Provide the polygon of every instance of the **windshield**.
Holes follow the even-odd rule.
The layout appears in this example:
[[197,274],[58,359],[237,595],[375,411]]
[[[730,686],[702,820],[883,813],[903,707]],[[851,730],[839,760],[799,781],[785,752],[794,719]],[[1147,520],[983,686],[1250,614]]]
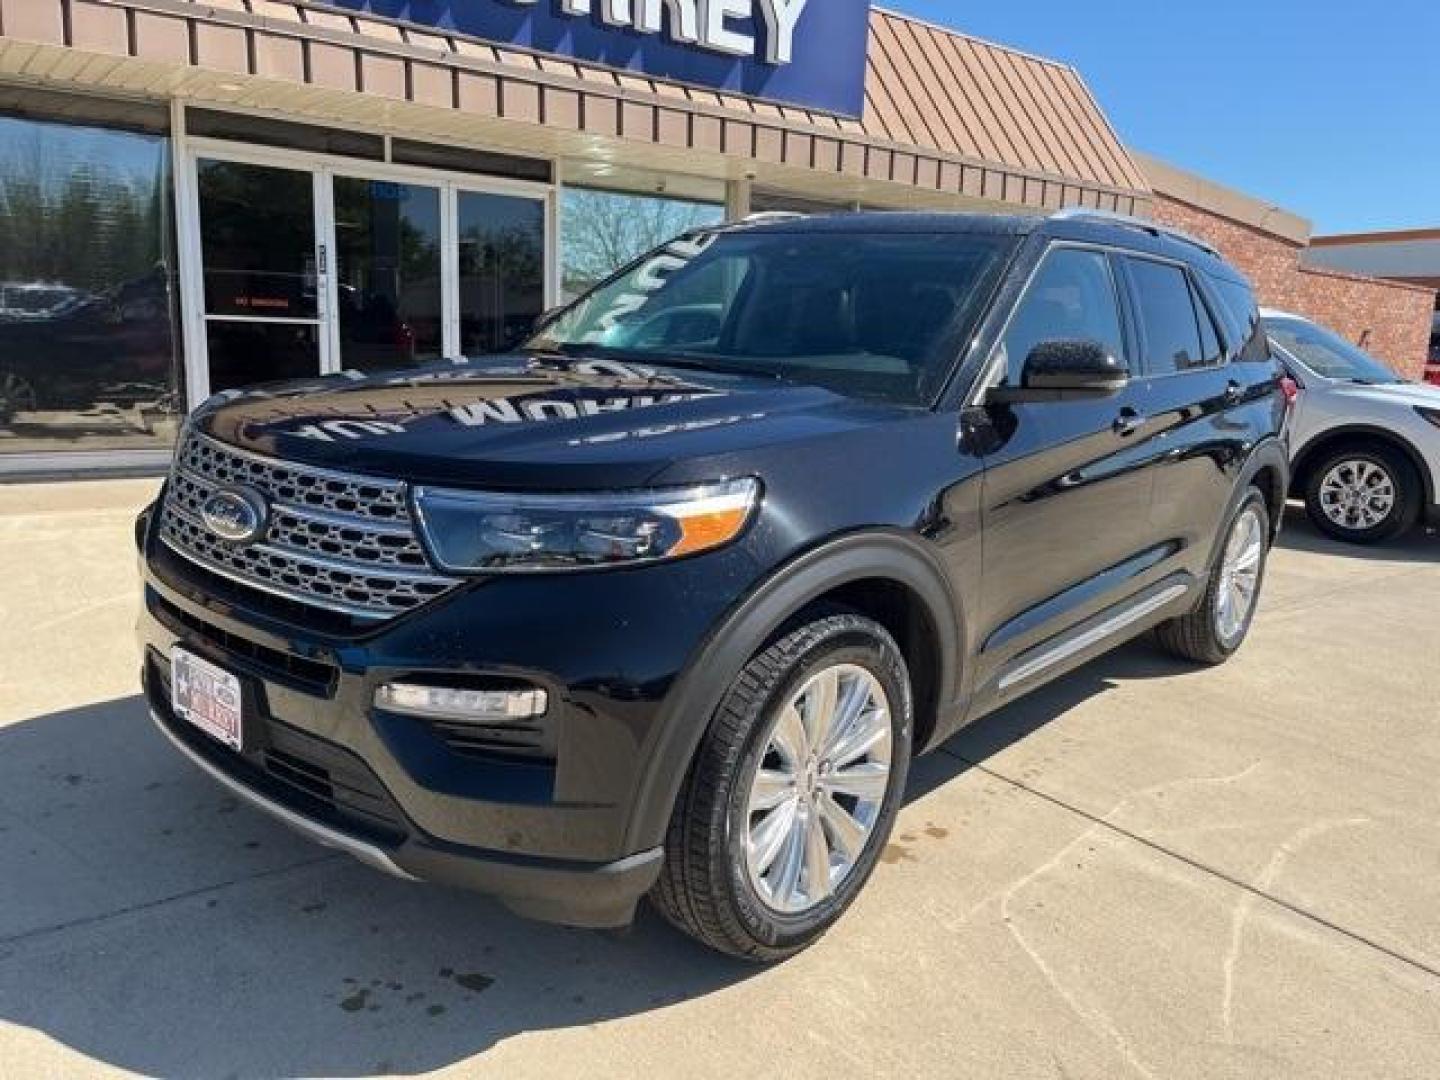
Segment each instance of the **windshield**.
[[1265,324],[1268,335],[1273,342],[1312,372],[1324,378],[1370,385],[1392,384],[1404,381],[1382,362],[1336,334],[1306,320],[1282,318],[1266,318]]
[[740,231],[691,234],[661,248],[586,295],[548,324],[527,344],[527,349],[769,377],[824,386],[844,394],[908,405],[929,404],[941,388],[1012,246],[1010,238],[959,234],[793,233]]

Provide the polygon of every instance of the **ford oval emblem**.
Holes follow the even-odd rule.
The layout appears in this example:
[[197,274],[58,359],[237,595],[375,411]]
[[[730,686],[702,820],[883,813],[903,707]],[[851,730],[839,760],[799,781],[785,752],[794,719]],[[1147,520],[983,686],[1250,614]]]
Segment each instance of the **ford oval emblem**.
[[268,515],[268,505],[263,495],[253,488],[221,488],[206,499],[201,508],[201,517],[206,527],[216,536],[231,543],[248,544],[260,540],[266,530]]

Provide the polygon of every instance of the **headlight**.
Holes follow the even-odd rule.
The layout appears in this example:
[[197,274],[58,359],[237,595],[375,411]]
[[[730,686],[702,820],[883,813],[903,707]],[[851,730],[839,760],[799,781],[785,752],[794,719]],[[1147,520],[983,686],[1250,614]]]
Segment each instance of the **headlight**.
[[747,525],[759,502],[760,484],[752,478],[682,488],[632,492],[585,494],[501,494],[423,487],[414,489],[414,500],[423,535],[432,558],[440,568],[455,573],[577,570],[653,562],[715,549],[735,539]]
[[1434,409],[1422,407],[1416,407],[1416,412],[1424,419],[1435,427],[1440,428],[1440,409]]

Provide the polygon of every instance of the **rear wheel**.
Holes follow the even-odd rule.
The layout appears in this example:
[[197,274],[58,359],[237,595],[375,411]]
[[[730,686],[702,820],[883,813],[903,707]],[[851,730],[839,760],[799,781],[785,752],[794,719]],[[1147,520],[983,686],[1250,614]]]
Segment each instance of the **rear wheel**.
[[871,874],[898,812],[911,754],[912,710],[908,671],[895,642],[881,625],[856,614],[821,617],[787,634],[751,661],[738,677],[714,717],[677,804],[667,839],[665,866],[652,898],[670,921],[711,948],[758,962],[781,960],[809,946],[841,917]]
[[1328,455],[1311,470],[1305,492],[1307,510],[1314,525],[1332,538],[1351,543],[1373,544],[1392,539],[1409,530],[1417,520],[1421,502],[1421,486],[1416,471],[1402,453],[1383,445],[1345,447]]
[[1164,648],[1182,658],[1206,664],[1221,664],[1236,652],[1246,639],[1254,616],[1263,580],[1271,539],[1270,519],[1265,499],[1258,489],[1251,488],[1228,522],[1220,557],[1213,566],[1203,600],[1194,611],[1158,626],[1155,637]]

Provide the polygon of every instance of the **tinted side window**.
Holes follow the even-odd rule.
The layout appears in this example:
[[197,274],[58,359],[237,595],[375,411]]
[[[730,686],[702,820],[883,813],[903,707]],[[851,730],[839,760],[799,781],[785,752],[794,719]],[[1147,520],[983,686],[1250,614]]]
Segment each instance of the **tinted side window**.
[[1205,299],[1196,289],[1192,280],[1192,299],[1198,319],[1202,343],[1202,362],[1204,366],[1221,366],[1225,361],[1224,348],[1219,338],[1214,320]]
[[1025,360],[1038,343],[1054,340],[1097,342],[1114,356],[1123,360],[1125,352],[1114,281],[1107,255],[1089,250],[1061,248],[1048,254],[1019,305],[1001,344],[1005,372],[1004,385],[1019,386]]
[[1255,297],[1251,289],[1242,283],[1207,274],[1209,282],[1220,302],[1220,314],[1234,356],[1244,361],[1267,361],[1269,355]]
[[1143,259],[1127,259],[1128,265],[1135,287],[1146,375],[1162,375],[1204,366],[1204,353],[1197,316],[1187,275],[1179,267]]

